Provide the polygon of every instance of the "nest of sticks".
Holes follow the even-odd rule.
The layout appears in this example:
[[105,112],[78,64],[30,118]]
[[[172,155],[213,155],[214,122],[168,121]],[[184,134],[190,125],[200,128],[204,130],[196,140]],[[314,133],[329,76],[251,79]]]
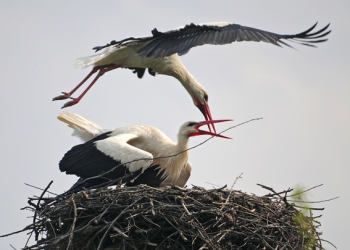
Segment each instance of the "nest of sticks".
[[135,187],[123,188],[101,188],[82,191],[78,193],[61,195],[50,198],[43,197],[49,186],[44,191],[40,197],[29,198],[29,206],[24,208],[34,212],[33,222],[24,229],[35,235],[36,244],[24,247],[25,250],[48,249],[95,249],[99,250],[120,249],[258,249],[323,249],[318,229],[320,225],[312,214],[308,215],[303,214],[297,206],[288,202],[286,198],[292,189],[277,193],[271,188],[261,185],[270,191],[268,195],[260,196],[252,195],[239,191],[229,190],[225,187],[207,190],[201,187],[193,186],[190,190],[176,187],[162,188],[155,188],[144,185]]

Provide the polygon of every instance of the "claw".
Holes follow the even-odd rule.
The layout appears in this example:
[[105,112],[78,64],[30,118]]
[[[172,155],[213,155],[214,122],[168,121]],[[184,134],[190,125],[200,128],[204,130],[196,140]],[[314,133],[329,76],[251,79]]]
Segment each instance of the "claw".
[[70,98],[71,95],[69,93],[63,92],[61,93],[64,94],[53,98],[53,101],[58,100],[64,100]]
[[61,108],[62,109],[67,107],[72,106],[78,103],[79,101],[79,100],[72,98],[74,100],[65,103]]

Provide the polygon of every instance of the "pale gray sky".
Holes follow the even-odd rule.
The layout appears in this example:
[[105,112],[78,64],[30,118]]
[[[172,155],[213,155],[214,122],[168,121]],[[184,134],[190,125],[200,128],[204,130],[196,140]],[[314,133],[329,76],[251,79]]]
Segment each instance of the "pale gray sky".
[[[349,50],[350,4],[345,1],[295,1],[291,2],[261,1],[163,1],[21,1],[4,1],[0,3],[1,58],[0,62],[1,146],[1,167],[0,186],[2,197],[0,220],[0,234],[16,231],[31,223],[30,213],[19,209],[27,205],[27,197],[42,193],[23,184],[27,183],[44,188],[53,179],[52,192],[60,193],[69,188],[77,178],[60,173],[57,164],[67,150],[80,142],[71,136],[71,130],[56,119],[64,102],[51,102],[52,98],[64,91],[69,91],[88,74],[90,69],[75,69],[73,63],[76,58],[93,54],[92,47],[128,37],[148,36],[155,27],[160,31],[166,31],[185,24],[221,21],[227,21],[284,34],[303,32],[318,20],[320,28],[331,22],[329,40],[316,49],[295,45],[296,50],[277,47],[269,44],[248,42],[221,46],[204,46],[195,48],[182,58],[186,67],[209,92],[209,102],[214,119],[234,118],[234,125],[259,116],[265,118],[224,133],[234,140],[213,139],[190,152],[190,161],[194,168],[188,183],[211,188],[210,183],[230,186],[238,175],[243,175],[234,188],[261,196],[268,192],[255,185],[261,183],[280,191],[300,185],[307,188],[320,184],[325,184],[309,193],[309,200],[320,200],[340,196],[338,200],[316,205],[326,207],[321,218],[323,237],[343,250],[348,246],[350,191],[349,179],[350,173],[350,54]],[[181,85],[171,77],[145,75],[141,81],[128,70],[115,70],[103,76],[79,104],[66,110],[85,116],[104,127],[116,127],[138,124],[150,124],[159,128],[174,140],[181,124],[188,120],[203,120],[202,114],[193,106],[191,99]],[[27,234],[0,239],[0,249],[12,249],[9,244],[19,249],[25,245]],[[202,142],[206,137],[191,138],[191,147]],[[216,127],[221,131],[231,125],[221,124]],[[325,243],[327,249],[333,248]]]

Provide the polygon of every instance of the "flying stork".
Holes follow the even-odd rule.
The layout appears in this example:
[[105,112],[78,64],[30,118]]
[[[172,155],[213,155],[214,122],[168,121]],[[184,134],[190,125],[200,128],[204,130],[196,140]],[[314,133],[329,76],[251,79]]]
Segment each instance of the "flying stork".
[[218,120],[198,122],[192,121],[188,121],[181,126],[178,133],[178,140],[177,144],[173,142],[163,133],[155,127],[147,125],[138,125],[122,127],[112,130],[103,128],[91,121],[79,115],[71,113],[60,113],[58,119],[66,123],[70,127],[74,129],[73,135],[77,136],[86,143],[75,146],[65,154],[59,163],[59,169],[67,174],[75,174],[81,178],[72,187],[69,191],[76,192],[84,188],[119,184],[126,183],[126,186],[132,186],[140,184],[145,184],[155,187],[162,187],[172,185],[176,185],[180,187],[184,187],[191,173],[192,166],[188,161],[188,153],[189,137],[201,135],[208,135],[230,139],[230,138],[222,135],[198,129],[200,127],[212,123],[226,122],[232,120]]
[[[55,100],[61,100],[69,98],[72,100],[64,104],[62,108],[77,104],[98,79],[106,72],[119,68],[127,68],[133,70],[140,79],[144,75],[146,68],[153,77],[156,73],[175,77],[183,86],[192,98],[194,105],[201,111],[207,122],[213,119],[208,104],[208,93],[204,88],[186,69],[180,60],[179,56],[186,54],[192,47],[208,44],[220,45],[243,41],[267,42],[279,46],[284,45],[292,47],[282,40],[289,40],[304,45],[312,47],[316,47],[314,44],[327,41],[324,37],[332,31],[327,31],[329,24],[323,28],[312,33],[317,23],[305,31],[294,35],[283,35],[227,22],[216,22],[218,23],[192,24],[165,32],[160,32],[156,28],[152,30],[152,36],[137,38],[131,37],[118,41],[114,40],[103,46],[98,46],[93,48],[96,52],[104,49],[103,53],[77,59],[76,65],[83,67],[93,66],[92,70],[71,92],[61,92],[63,94],[52,99]],[[76,98],[71,97],[73,93],[95,73],[97,74],[88,87]],[[215,127],[212,125],[215,133]]]

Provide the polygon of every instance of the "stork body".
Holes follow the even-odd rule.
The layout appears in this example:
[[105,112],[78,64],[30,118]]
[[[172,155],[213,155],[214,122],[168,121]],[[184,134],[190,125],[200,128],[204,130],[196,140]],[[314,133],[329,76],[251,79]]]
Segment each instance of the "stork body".
[[[70,113],[62,113],[57,117],[74,129],[73,135],[80,137],[85,143],[76,146],[69,150],[62,159],[59,164],[59,168],[67,174],[74,174],[82,178],[72,187],[73,191],[78,191],[85,187],[89,187],[108,183],[113,185],[124,183],[128,186],[143,184],[158,187],[170,185],[176,185],[182,187],[186,184],[191,172],[191,165],[188,161],[188,151],[189,137],[198,135],[205,134],[227,138],[210,132],[200,130],[197,128],[209,122],[187,122],[181,126],[178,135],[178,142],[174,143],[162,132],[153,126],[145,125],[139,125],[123,127],[111,130],[103,129],[96,124],[78,115]],[[213,121],[220,122],[228,120]]]
[[[254,41],[258,42],[262,41],[279,46],[282,44],[291,47],[282,40],[290,40],[303,45],[314,47],[315,43],[323,42],[328,39],[322,39],[331,32],[326,30],[329,25],[313,33],[310,32],[315,28],[316,24],[306,31],[293,35],[283,35],[226,22],[198,24],[192,24],[166,32],[160,32],[156,29],[152,30],[152,36],[148,37],[135,38],[131,37],[118,41],[114,41],[104,46],[100,46],[93,48],[97,51],[105,49],[102,53],[78,59],[76,65],[84,67],[93,66],[92,70],[85,79],[70,92],[61,92],[64,94],[54,98],[53,100],[61,100],[69,98],[74,99],[65,104],[63,108],[77,104],[86,93],[98,79],[100,76],[109,71],[118,68],[128,68],[133,70],[141,79],[147,68],[151,75],[162,74],[174,77],[183,85],[192,98],[194,104],[202,113],[207,121],[213,120],[208,105],[208,94],[204,87],[188,72],[180,60],[179,55],[185,54],[193,47],[208,44],[228,44],[237,41]],[[98,73],[91,83],[77,99],[70,96],[88,79],[95,73]]]

